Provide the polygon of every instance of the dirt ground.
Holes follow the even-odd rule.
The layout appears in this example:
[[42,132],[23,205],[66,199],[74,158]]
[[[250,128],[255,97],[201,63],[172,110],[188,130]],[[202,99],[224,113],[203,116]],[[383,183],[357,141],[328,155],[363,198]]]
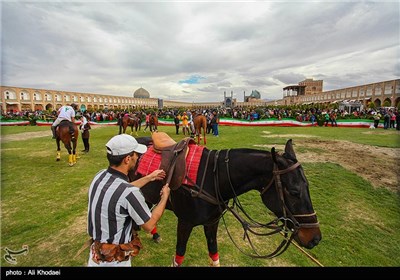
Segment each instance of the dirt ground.
[[[400,149],[396,148],[388,148],[359,144],[347,141],[334,141],[320,140],[314,136],[306,135],[288,135],[290,134],[280,135],[271,134],[265,130],[263,137],[282,137],[289,139],[292,137],[302,138],[301,141],[294,142],[294,147],[297,157],[300,162],[329,162],[336,163],[371,182],[374,187],[383,187],[395,192],[400,192],[400,176],[399,172],[400,160]],[[299,153],[299,147],[307,148],[307,152]],[[274,146],[280,150],[284,150],[284,146]]]
[[[299,162],[331,162],[339,164],[345,168],[361,176],[372,183],[376,187],[382,186],[395,192],[400,191],[400,176],[399,172],[400,160],[400,149],[392,148],[385,148],[354,143],[347,141],[333,141],[321,140],[309,135],[271,135],[268,131],[264,131],[263,137],[283,137],[288,139],[292,137],[305,138],[300,141],[295,141],[295,149]],[[51,137],[51,131],[34,132],[24,133],[2,136],[0,136],[1,143],[29,138],[44,137]],[[303,153],[299,152],[299,147],[307,148],[307,152]],[[283,146],[275,146],[278,150],[284,150]]]
[[375,187],[384,186],[393,191],[398,191],[400,179],[399,173],[400,159],[400,153],[399,149],[391,148],[387,148],[358,144],[347,141],[331,141],[307,140],[301,143],[306,147],[322,149],[327,152],[320,154],[304,153],[299,156],[299,160],[302,162],[312,161],[325,162],[334,162],[353,172],[358,174],[372,183]]

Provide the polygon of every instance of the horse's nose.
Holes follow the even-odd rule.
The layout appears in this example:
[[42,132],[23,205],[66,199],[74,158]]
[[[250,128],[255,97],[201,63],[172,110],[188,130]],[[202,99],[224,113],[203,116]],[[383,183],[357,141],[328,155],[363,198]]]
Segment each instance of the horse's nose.
[[311,249],[314,247],[318,245],[322,238],[322,236],[320,235],[315,236],[312,240],[309,241],[309,242],[306,247],[306,248]]

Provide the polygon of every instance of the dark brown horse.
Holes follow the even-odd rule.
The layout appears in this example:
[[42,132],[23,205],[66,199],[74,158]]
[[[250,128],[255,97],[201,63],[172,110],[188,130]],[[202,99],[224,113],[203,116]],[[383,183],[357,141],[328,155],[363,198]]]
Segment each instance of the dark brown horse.
[[194,117],[194,121],[195,133],[197,137],[197,144],[201,144],[200,143],[201,132],[203,131],[203,144],[206,145],[206,137],[207,121],[206,117],[203,115],[199,114]]
[[141,124],[141,118],[135,115],[132,117],[128,116],[130,115],[125,115],[122,120],[123,133],[126,133],[126,130],[128,126],[131,128],[131,134],[133,134],[133,127],[135,127],[135,132],[137,137],[137,131],[140,130]]
[[77,159],[76,150],[79,132],[78,134],[78,126],[74,123],[65,120],[60,122],[56,129],[57,156],[56,161],[60,161],[61,157],[60,141],[62,141],[69,154],[68,163],[70,167],[76,164]]
[[[178,267],[182,264],[186,251],[187,243],[193,228],[197,226],[203,226],[207,242],[208,252],[214,266],[219,266],[217,235],[220,220],[226,212],[231,212],[243,227],[244,232],[243,236],[254,251],[253,253],[245,252],[241,246],[236,247],[246,255],[256,258],[270,258],[275,257],[284,252],[293,239],[301,246],[310,249],[317,245],[322,238],[317,217],[312,204],[309,190],[309,186],[302,167],[296,157],[292,144],[292,140],[288,140],[283,154],[277,153],[273,147],[270,152],[261,150],[242,148],[237,149],[213,150],[203,149],[197,174],[197,178],[194,186],[182,185],[176,189],[171,191],[167,207],[178,217],[176,252],[173,265]],[[262,218],[263,222],[257,222],[246,212],[246,206],[240,205],[239,196],[253,190],[259,192],[262,203],[276,215],[276,219],[266,223],[267,216],[263,213]],[[269,254],[259,254],[260,250],[254,247],[250,237],[275,234],[283,239],[277,249]],[[160,199],[160,191],[164,182],[154,181],[141,188],[147,202],[157,204]],[[136,138],[140,144],[152,144],[150,137]],[[135,175],[132,170],[129,174],[132,181],[138,179],[141,175]],[[252,207],[257,207],[257,203],[253,200]],[[231,207],[227,202],[234,202]]]

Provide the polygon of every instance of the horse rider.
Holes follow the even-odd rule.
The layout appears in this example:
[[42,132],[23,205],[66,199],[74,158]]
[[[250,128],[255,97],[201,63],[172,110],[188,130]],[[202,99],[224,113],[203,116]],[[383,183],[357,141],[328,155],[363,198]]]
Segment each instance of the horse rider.
[[57,118],[53,123],[51,127],[52,132],[53,134],[52,139],[56,139],[56,128],[60,123],[60,122],[64,120],[68,120],[71,123],[75,123],[75,110],[79,109],[78,108],[78,105],[74,103],[70,104],[72,105],[64,105],[58,109],[58,116]]

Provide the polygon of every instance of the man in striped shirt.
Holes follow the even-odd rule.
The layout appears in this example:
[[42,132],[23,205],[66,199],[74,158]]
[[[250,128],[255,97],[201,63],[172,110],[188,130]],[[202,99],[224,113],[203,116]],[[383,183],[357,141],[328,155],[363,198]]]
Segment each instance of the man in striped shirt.
[[109,164],[108,168],[97,173],[90,186],[89,192],[88,215],[88,232],[94,241],[90,248],[88,266],[131,266],[131,256],[137,255],[141,247],[140,240],[133,237],[134,227],[139,226],[147,232],[151,232],[164,212],[170,192],[168,184],[164,185],[160,194],[160,201],[154,209],[150,211],[139,188],[152,181],[165,179],[166,172],[162,170],[156,170],[150,174],[131,183],[128,182],[128,171],[135,166],[139,156],[147,151],[147,146],[138,143],[134,137],[126,134],[119,134],[110,139],[106,145]]

